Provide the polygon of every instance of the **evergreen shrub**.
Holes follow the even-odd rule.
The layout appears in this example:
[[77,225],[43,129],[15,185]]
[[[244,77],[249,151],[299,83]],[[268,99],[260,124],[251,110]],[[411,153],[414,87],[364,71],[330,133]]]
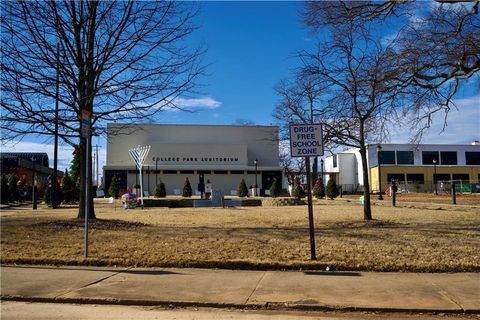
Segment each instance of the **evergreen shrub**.
[[248,189],[246,184],[244,180],[245,179],[242,179],[237,188],[237,196],[240,197],[248,197]]
[[295,177],[294,184],[292,190],[292,196],[297,199],[301,199],[301,198],[305,197],[305,192],[300,184],[297,177],[296,179]]
[[280,185],[277,179],[275,177],[270,188],[270,196],[274,198],[278,197],[280,194],[281,190]]
[[160,182],[156,187],[154,192],[154,196],[158,198],[165,198],[166,196],[166,188],[165,184],[161,181]]
[[325,196],[325,188],[322,179],[317,179],[317,180],[312,191],[314,196],[318,199],[323,199]]
[[183,188],[182,197],[191,197],[192,195],[192,188],[188,178],[188,176],[185,180],[184,186]]
[[118,197],[119,189],[118,180],[115,174],[112,178],[108,191],[109,196],[115,198],[113,199],[117,199]]
[[339,196],[339,190],[337,185],[334,179],[332,178],[330,179],[329,180],[327,184],[326,191],[326,193],[327,197],[331,200]]

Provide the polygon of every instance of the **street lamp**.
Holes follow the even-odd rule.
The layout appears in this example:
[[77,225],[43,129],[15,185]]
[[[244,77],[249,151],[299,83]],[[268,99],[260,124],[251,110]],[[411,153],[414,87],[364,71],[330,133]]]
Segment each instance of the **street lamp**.
[[158,157],[153,157],[152,160],[155,161],[155,186],[159,185],[158,184],[158,161],[161,159]]
[[258,161],[257,157],[254,161],[255,169],[255,181],[254,192],[254,196],[257,196],[257,187],[258,189],[257,180],[257,171]]
[[35,164],[36,158],[34,157],[31,158],[32,162],[32,206],[33,210],[36,210],[37,208],[37,202],[36,185],[35,168]]
[[434,169],[433,181],[434,185],[434,194],[437,195],[438,195],[437,189],[436,176],[436,167],[437,161],[434,157],[433,161]]
[[379,144],[376,149],[377,153],[378,169],[378,173],[379,179],[378,177],[379,183],[379,191],[378,200],[383,200],[381,184],[381,156],[382,148]]
[[147,191],[150,195],[150,169],[148,165],[147,166],[148,179],[147,184],[148,184],[147,187]]
[[324,161],[325,160],[321,159],[321,180],[323,185],[324,179],[323,181],[324,175]]

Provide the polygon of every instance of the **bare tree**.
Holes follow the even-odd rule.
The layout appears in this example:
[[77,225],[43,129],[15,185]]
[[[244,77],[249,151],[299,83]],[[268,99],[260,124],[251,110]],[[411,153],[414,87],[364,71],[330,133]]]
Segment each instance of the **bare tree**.
[[401,98],[407,93],[406,89],[398,79],[398,69],[394,61],[389,59],[391,48],[385,48],[371,36],[371,30],[367,27],[356,23],[352,15],[350,20],[332,30],[331,39],[321,44],[321,49],[314,53],[302,52],[300,56],[305,66],[303,72],[315,78],[327,88],[319,105],[323,119],[325,138],[336,145],[359,148],[361,157],[363,176],[364,198],[364,220],[372,220],[370,196],[369,169],[367,159],[367,144],[383,141],[388,134],[389,122],[396,120],[405,106],[405,100]]
[[[290,81],[286,79],[281,80],[274,88],[280,99],[274,110],[273,115],[279,124],[281,133],[281,140],[285,141],[289,139],[289,124],[305,124],[318,123],[322,122],[322,117],[320,113],[321,109],[315,108],[320,96],[324,90],[323,86],[315,78],[305,74],[300,70],[294,75],[294,80]],[[303,160],[299,162],[290,158],[289,154],[282,155],[282,162],[288,172],[290,165],[284,165],[294,163],[297,168],[305,165]],[[318,175],[318,157],[315,156],[312,167],[312,189]]]
[[432,115],[440,111],[444,112],[446,126],[448,111],[455,106],[452,101],[462,81],[478,76],[480,68],[480,21],[478,12],[479,0],[449,1],[438,0],[428,4],[412,1],[351,1],[329,2],[307,2],[303,13],[304,23],[315,31],[325,27],[335,29],[347,23],[358,25],[393,22],[397,25],[397,30],[392,29],[390,59],[395,60],[400,70],[397,74],[404,86],[409,86],[412,94],[417,94],[419,100],[429,101],[424,97],[430,95],[436,97],[437,105],[429,105],[413,104],[410,112],[412,123],[418,131],[416,137],[421,138],[423,131],[431,125]]
[[[1,105],[3,109],[1,122],[2,140],[20,139],[29,134],[50,137],[54,132],[54,109],[56,76],[58,71],[59,81],[59,135],[63,141],[75,145],[81,134],[81,110],[91,112],[92,122],[97,134],[105,134],[107,122],[153,121],[164,108],[176,108],[176,97],[193,92],[195,81],[204,70],[199,64],[200,49],[189,49],[185,40],[195,29],[191,22],[197,7],[187,3],[167,1],[130,1],[18,2],[4,1],[2,5],[2,18]],[[81,185],[91,185],[91,181],[86,181],[85,161],[91,162],[91,150],[86,150],[86,139],[80,138],[80,149],[82,160]],[[82,204],[79,211],[79,217],[84,217]],[[93,200],[90,207],[93,214]]]
[[[324,95],[326,138],[340,145],[360,148],[364,178],[364,219],[371,219],[370,201],[366,147],[367,143],[380,142],[387,138],[389,121],[408,114],[420,137],[424,129],[430,125],[433,114],[441,109],[447,114],[461,81],[477,74],[479,69],[479,40],[478,0],[459,5],[437,1],[437,5],[426,8],[426,16],[420,17],[413,1],[361,1],[342,1],[338,2],[307,2],[303,14],[305,24],[315,32],[321,29],[330,31],[327,41],[321,43],[322,49],[315,53],[302,53],[301,57],[306,66],[305,73],[317,76],[320,82],[328,83],[329,93]],[[390,36],[393,40],[385,45],[371,30],[393,20],[398,24],[404,23]]]
[[280,165],[284,168],[284,172],[287,179],[288,185],[293,185],[294,179],[298,176],[306,173],[305,158],[301,157],[291,157],[289,145],[288,141],[284,140],[280,142]]

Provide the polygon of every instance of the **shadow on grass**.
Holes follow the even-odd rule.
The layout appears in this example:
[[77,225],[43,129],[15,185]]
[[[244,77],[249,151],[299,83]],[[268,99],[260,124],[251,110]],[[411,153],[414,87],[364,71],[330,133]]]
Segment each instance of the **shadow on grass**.
[[[147,235],[151,233],[174,237],[201,234],[206,238],[215,238],[225,236],[232,238],[249,238],[253,236],[269,237],[286,240],[293,240],[308,235],[310,229],[306,226],[290,227],[232,227],[198,226],[193,227],[187,226],[157,226],[140,222],[135,222],[120,220],[112,220],[96,219],[89,222],[90,230],[115,231],[141,231]],[[365,221],[344,221],[316,226],[315,235],[322,237],[349,238],[357,238],[398,242],[394,237],[389,239],[385,236],[393,233],[402,234],[409,232],[421,233],[433,236],[440,234],[447,235],[461,235],[467,233],[478,233],[480,229],[477,225],[453,225],[445,223],[432,223],[418,224],[402,223],[380,220]],[[76,219],[47,221],[30,225],[32,226],[59,231],[64,230],[84,229],[84,220]]]
[[[99,230],[128,230],[142,228],[146,227],[150,227],[151,225],[139,222],[135,222],[113,219],[89,219],[89,228]],[[82,219],[71,219],[67,220],[56,220],[37,223],[31,226],[45,227],[55,229],[83,229],[85,225],[85,221]]]

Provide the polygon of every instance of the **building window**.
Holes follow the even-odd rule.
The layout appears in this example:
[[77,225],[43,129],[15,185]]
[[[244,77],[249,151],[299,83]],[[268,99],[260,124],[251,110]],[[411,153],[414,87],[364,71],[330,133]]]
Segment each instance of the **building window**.
[[464,183],[469,183],[469,174],[452,174],[452,180],[456,181],[460,180]]
[[230,174],[244,174],[244,171],[242,170],[232,170],[231,169]]
[[214,174],[228,174],[228,171],[226,170],[214,170]]
[[413,151],[397,151],[396,155],[397,157],[397,164],[413,165],[414,163],[414,155]]
[[180,174],[194,174],[194,170],[180,170]]
[[480,165],[480,152],[465,152],[466,164],[467,165]]
[[434,174],[434,180],[437,181],[450,181],[451,177],[450,174]]
[[440,157],[442,166],[443,165],[457,165],[457,152],[440,152]]
[[422,154],[422,164],[425,165],[433,165],[433,160],[436,160],[436,163],[439,164],[439,152],[437,151],[423,151]]
[[333,155],[333,168],[337,168],[338,165],[337,160],[337,155],[335,155],[337,154]]
[[383,164],[395,164],[395,151],[381,151],[380,154],[380,163]]
[[387,174],[387,182],[390,183],[393,181],[391,180],[395,180],[399,182],[404,182],[405,180],[405,175],[402,173],[394,173],[390,174]]
[[177,170],[163,170],[163,174],[177,174]]
[[197,173],[200,174],[211,174],[211,170],[197,170]]
[[408,182],[419,183],[423,184],[424,182],[424,174],[407,174],[407,180]]

